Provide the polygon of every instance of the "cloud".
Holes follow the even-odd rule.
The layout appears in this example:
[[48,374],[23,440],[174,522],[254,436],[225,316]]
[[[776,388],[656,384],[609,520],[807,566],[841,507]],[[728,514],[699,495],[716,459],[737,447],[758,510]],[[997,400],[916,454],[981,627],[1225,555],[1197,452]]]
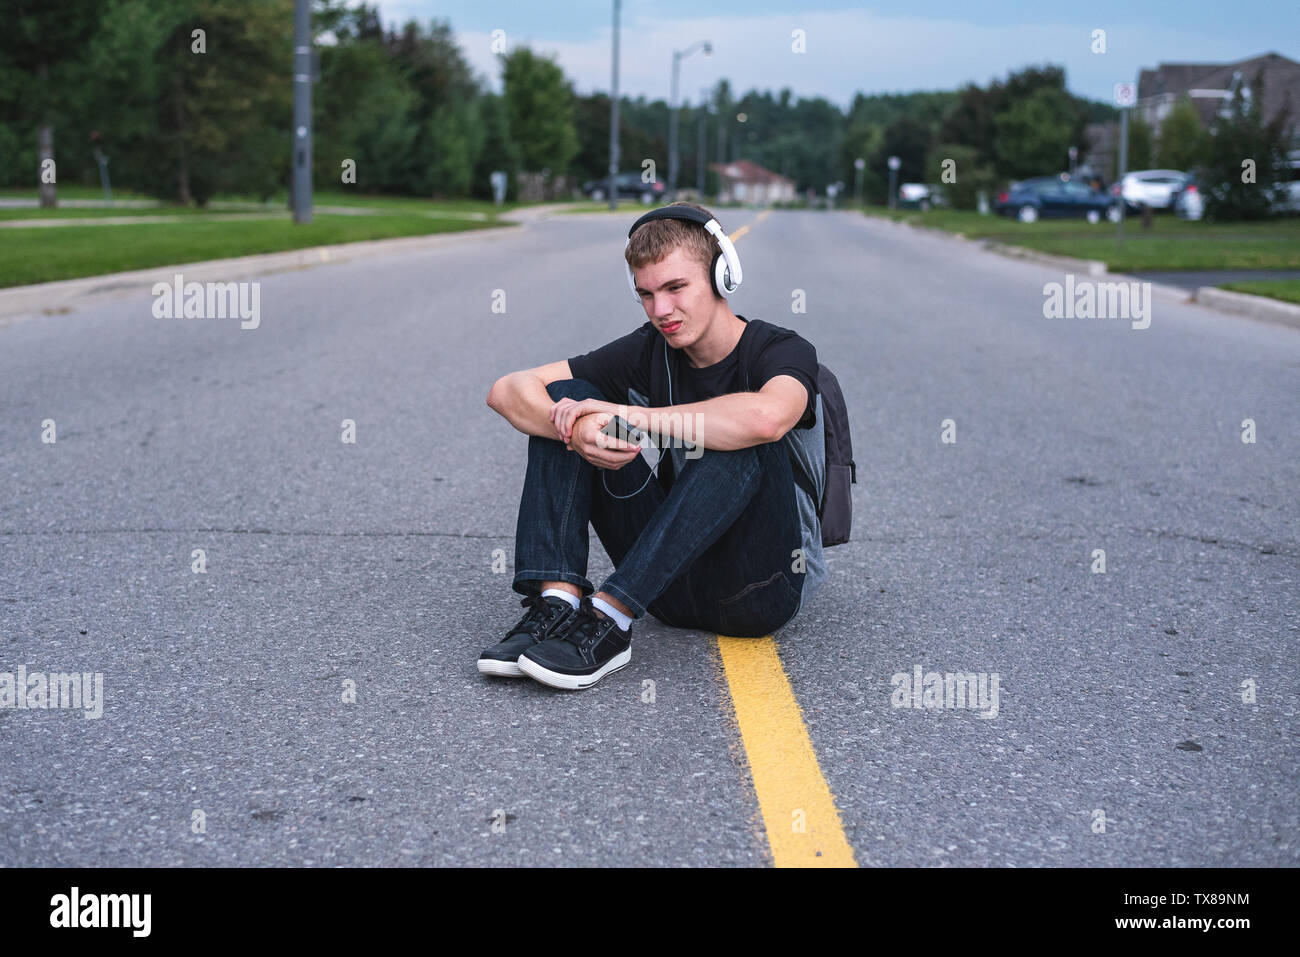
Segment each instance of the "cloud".
[[[1168,30],[1114,20],[1100,25],[1088,13],[1067,8],[1064,15],[1080,17],[1075,22],[982,23],[959,19],[880,14],[869,10],[791,12],[665,19],[651,4],[627,3],[620,36],[620,90],[625,96],[669,99],[672,51],[709,38],[715,50],[710,58],[699,52],[681,62],[680,94],[686,102],[698,102],[701,90],[726,76],[734,91],[791,89],[796,98],[823,96],[846,109],[855,94],[957,89],[970,81],[981,86],[1027,66],[1051,63],[1065,67],[1068,87],[1077,94],[1109,101],[1114,82],[1136,79],[1138,70],[1165,60],[1219,62],[1245,58],[1263,50],[1223,51],[1224,40],[1201,30]],[[545,54],[554,54],[580,94],[610,90],[611,24],[585,24],[582,38],[556,40],[554,27],[538,38],[511,29],[509,18],[503,19],[508,48],[524,43]],[[457,37],[471,65],[499,91],[500,67],[490,48],[490,31],[457,31]],[[384,22],[428,9],[420,0],[384,0]],[[1106,27],[1109,53],[1098,55],[1090,51],[1092,29]],[[793,30],[805,31],[806,53],[791,52]]]

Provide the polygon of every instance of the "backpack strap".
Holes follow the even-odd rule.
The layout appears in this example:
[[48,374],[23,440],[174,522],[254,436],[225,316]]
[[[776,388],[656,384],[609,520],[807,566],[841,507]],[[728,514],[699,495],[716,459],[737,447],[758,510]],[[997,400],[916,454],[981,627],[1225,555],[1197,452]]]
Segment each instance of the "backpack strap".
[[[791,452],[788,438],[783,436],[782,440],[785,445],[790,461],[795,484],[806,492],[814,504],[819,522],[823,514],[823,502],[818,498],[813,481],[806,473],[797,456]],[[746,357],[741,356],[745,380],[745,391],[751,391],[748,373],[747,363],[743,361]],[[814,414],[816,414],[816,405],[814,400]]]

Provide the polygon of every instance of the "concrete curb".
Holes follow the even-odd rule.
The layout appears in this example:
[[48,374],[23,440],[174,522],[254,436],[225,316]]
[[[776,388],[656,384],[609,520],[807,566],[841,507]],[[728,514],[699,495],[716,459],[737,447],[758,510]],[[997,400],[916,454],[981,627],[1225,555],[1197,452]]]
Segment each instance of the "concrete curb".
[[350,261],[396,252],[413,252],[466,241],[493,241],[508,235],[518,235],[527,224],[505,226],[313,247],[235,258],[176,264],[160,267],[9,288],[0,291],[0,321],[26,315],[64,313],[99,299],[143,294],[155,282],[171,282],[177,272],[182,272],[187,281],[236,281],[289,270]]
[[1200,287],[1195,293],[1195,301],[1200,305],[1261,320],[1279,323],[1300,329],[1300,305],[1290,303],[1266,297],[1209,287]]
[[1134,276],[1124,274],[1107,272],[1102,274],[1109,280],[1125,283],[1142,284],[1150,286],[1153,295],[1164,300],[1181,304],[1189,304],[1195,302],[1194,294],[1190,291],[1180,287],[1154,282]]
[[1044,253],[1030,249],[989,240],[980,240],[981,245],[985,249],[1007,257],[1029,260],[1063,268],[1069,271],[1090,276],[1104,276],[1109,274],[1105,261],[1089,260]]

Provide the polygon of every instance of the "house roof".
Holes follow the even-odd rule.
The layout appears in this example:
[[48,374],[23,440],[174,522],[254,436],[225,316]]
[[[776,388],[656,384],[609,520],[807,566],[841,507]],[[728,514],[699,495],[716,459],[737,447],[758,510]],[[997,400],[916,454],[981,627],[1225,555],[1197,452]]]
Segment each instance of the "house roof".
[[708,165],[722,176],[729,180],[755,184],[789,184],[792,188],[795,184],[794,180],[780,175],[748,160],[742,159],[727,163],[713,163]]
[[[1288,104],[1291,112],[1291,123],[1300,129],[1300,63],[1274,52],[1230,63],[1162,63],[1156,69],[1141,69],[1138,80],[1138,101],[1167,94],[1180,95],[1192,90],[1227,90],[1232,88],[1234,72],[1241,71],[1243,83],[1254,88],[1257,74],[1263,89],[1259,104],[1265,122],[1270,122]],[[1224,101],[1218,98],[1193,97],[1191,101],[1205,126],[1211,125]]]

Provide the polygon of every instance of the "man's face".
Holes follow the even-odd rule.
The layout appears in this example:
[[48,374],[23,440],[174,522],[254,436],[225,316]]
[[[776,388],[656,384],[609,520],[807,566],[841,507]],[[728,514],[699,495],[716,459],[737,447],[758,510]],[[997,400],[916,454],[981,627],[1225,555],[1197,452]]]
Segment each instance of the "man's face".
[[664,336],[669,346],[680,349],[696,343],[705,332],[713,316],[717,303],[705,266],[678,248],[663,260],[633,270],[637,288],[648,317]]

